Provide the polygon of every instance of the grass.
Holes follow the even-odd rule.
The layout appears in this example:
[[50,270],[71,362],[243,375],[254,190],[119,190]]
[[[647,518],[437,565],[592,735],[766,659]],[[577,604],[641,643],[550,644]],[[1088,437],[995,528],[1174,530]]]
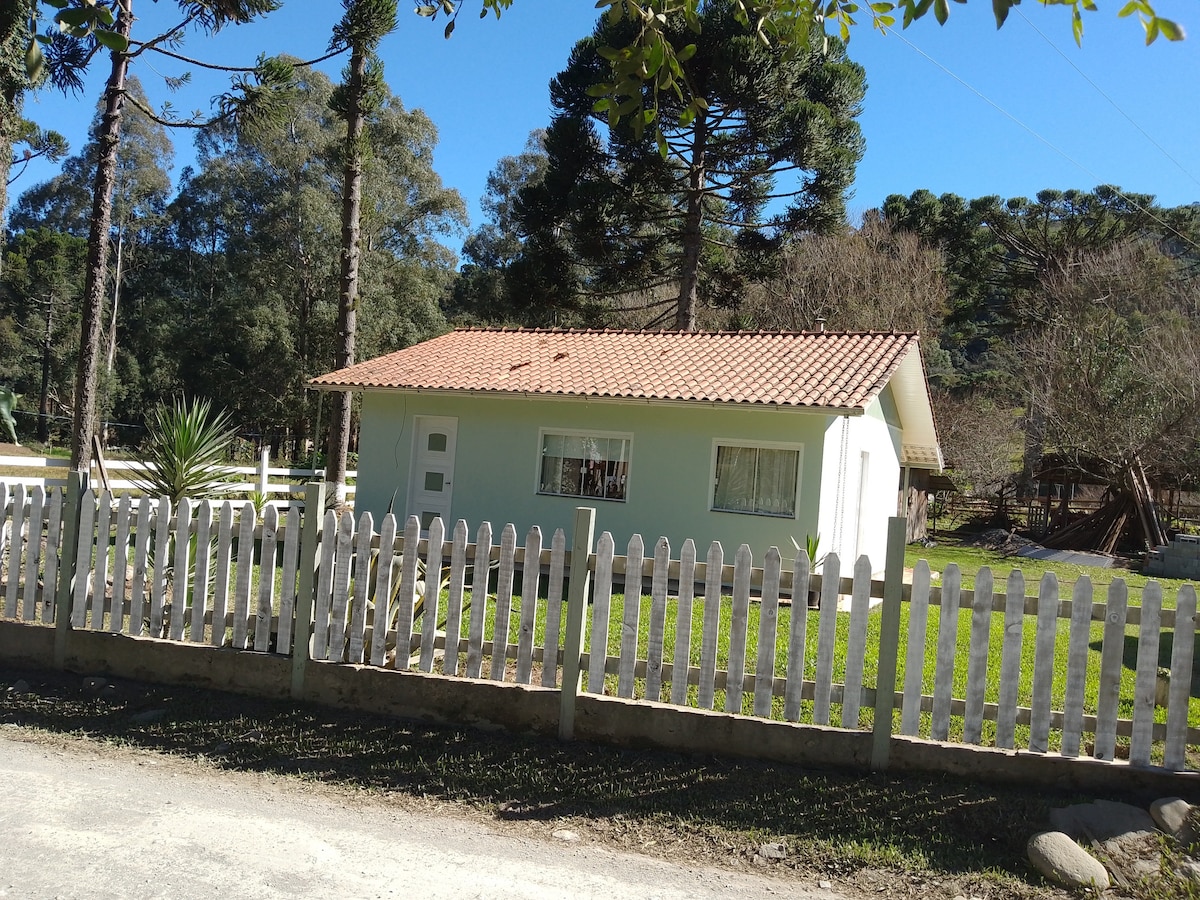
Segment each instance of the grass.
[[[76,675],[0,670],[0,722],[201,759],[213,767],[290,776],[401,800],[449,802],[469,813],[512,823],[546,836],[557,827],[575,829],[584,839],[666,856],[672,859],[744,869],[761,843],[783,841],[790,855],[772,871],[787,878],[831,878],[837,886],[882,896],[977,895],[998,898],[1065,897],[1042,886],[1024,858],[1025,840],[1047,817],[1049,807],[1085,799],[1072,794],[961,783],[951,779],[862,776],[784,766],[560,742],[535,737],[438,726],[188,688],[118,682],[113,692],[89,693]],[[133,716],[150,708],[167,710],[161,721],[140,724]],[[34,692],[20,695],[4,690],[22,677]]]

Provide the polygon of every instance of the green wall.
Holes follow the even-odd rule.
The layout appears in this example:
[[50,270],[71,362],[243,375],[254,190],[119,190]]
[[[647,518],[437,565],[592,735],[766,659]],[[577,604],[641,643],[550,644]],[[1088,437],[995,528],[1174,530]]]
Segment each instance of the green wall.
[[[458,417],[452,519],[465,518],[473,534],[483,520],[491,521],[497,534],[503,523],[515,523],[520,542],[531,525],[540,525],[547,545],[555,527],[570,532],[575,506],[588,505],[597,509],[597,534],[610,530],[621,553],[633,533],[642,533],[649,556],[658,537],[666,534],[675,552],[686,537],[695,539],[701,558],[712,540],[722,540],[728,558],[741,543],[749,543],[759,559],[770,545],[778,545],[785,559],[793,557],[792,537],[803,547],[806,534],[816,532],[824,434],[831,417],[826,414],[767,408],[742,408],[695,404],[658,404],[422,393],[368,392],[363,399],[356,507],[380,517],[396,491],[395,511],[406,511],[409,463],[415,415]],[[800,503],[796,519],[710,511],[714,438],[802,444]],[[627,502],[539,495],[536,491],[540,459],[539,433],[539,429],[616,432],[632,434]]]

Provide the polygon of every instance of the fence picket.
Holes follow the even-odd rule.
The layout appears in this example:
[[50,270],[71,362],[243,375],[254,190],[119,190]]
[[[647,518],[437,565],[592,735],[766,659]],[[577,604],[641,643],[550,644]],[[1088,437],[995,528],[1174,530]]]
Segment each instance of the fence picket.
[[35,621],[37,616],[37,586],[41,557],[41,538],[44,521],[44,510],[45,490],[40,486],[34,486],[30,492],[29,512],[27,520],[28,541],[25,557],[25,568],[22,618],[27,621]]
[[996,746],[1005,749],[1013,749],[1015,738],[1015,727],[1024,619],[1024,577],[1020,570],[1014,569],[1007,578],[1004,626],[1004,636],[1001,653],[1001,665],[996,734]]
[[715,680],[722,594],[722,575],[724,552],[721,543],[715,540],[710,546],[706,559],[706,571],[698,694],[698,706],[703,709],[713,709],[715,697]]
[[364,661],[367,605],[370,599],[370,577],[373,557],[372,548],[372,540],[374,536],[373,515],[368,511],[361,515],[357,528],[357,542],[355,556],[354,578],[352,608],[349,624],[348,656],[347,661],[353,664],[360,664]]
[[800,717],[805,669],[808,610],[808,597],[811,569],[811,560],[805,550],[800,550],[794,562],[791,601],[791,613],[786,676],[784,716],[787,721],[796,722]]
[[183,639],[184,622],[188,593],[189,548],[191,540],[191,501],[185,497],[180,500],[176,513],[175,548],[172,570],[169,630],[170,640],[178,641]]
[[[7,570],[4,613],[6,617],[15,618],[18,612],[19,584],[22,571],[22,554],[24,547],[25,497],[25,485],[18,484],[13,487],[12,496],[11,521]],[[101,620],[103,615],[103,600],[101,600]]]
[[1059,586],[1054,572],[1046,572],[1040,581],[1035,638],[1035,654],[1031,711],[1029,750],[1036,753],[1048,753],[1055,648]]
[[415,515],[409,517],[406,523],[404,534],[403,553],[401,559],[400,585],[395,604],[396,614],[395,637],[396,644],[394,665],[397,669],[408,670],[411,666],[413,624],[419,564],[419,544],[421,527],[419,519]]
[[[98,494],[95,527],[95,550],[93,559],[91,601],[92,610],[90,628],[94,630],[102,630],[104,626],[105,602],[107,590],[107,573],[111,534],[112,516],[111,493],[107,490],[103,490]],[[20,552],[20,535],[17,531],[13,550]],[[18,523],[14,515],[14,526]]]
[[1167,731],[1163,763],[1165,768],[1178,771],[1186,768],[1187,735],[1196,625],[1197,600],[1195,588],[1190,584],[1184,584],[1177,593],[1168,697]]
[[836,640],[836,625],[840,571],[840,561],[837,553],[828,553],[822,568],[822,587],[818,631],[818,646],[814,698],[814,724],[829,725]]
[[[86,621],[90,566],[94,541],[94,532],[96,513],[96,496],[94,490],[88,489],[82,496],[80,502],[80,518],[75,585],[72,603],[71,624],[73,628],[84,628]],[[0,532],[6,530],[0,524]]]
[[116,534],[113,547],[113,571],[110,613],[110,631],[114,633],[123,632],[126,606],[130,518],[132,507],[132,496],[124,493],[120,498],[116,514]]
[[670,683],[671,703],[681,705],[686,704],[688,688],[688,676],[691,658],[692,621],[695,591],[695,574],[696,552],[694,541],[688,538],[681,547],[680,557],[674,655]]
[[468,643],[465,675],[470,678],[480,678],[482,673],[482,651],[487,613],[488,590],[492,541],[492,525],[484,521],[477,532],[472,581]]
[[670,554],[670,543],[664,535],[656,542],[652,575],[651,600],[647,652],[646,681],[645,695],[648,700],[661,701],[662,689],[662,679]]
[[46,495],[49,510],[44,572],[41,590],[42,597],[40,618],[43,623],[52,623],[54,619],[54,596],[60,563],[60,542],[62,538],[62,512],[66,494],[61,490],[49,489]]
[[1073,588],[1066,684],[1064,694],[1064,712],[1060,753],[1066,757],[1078,757],[1083,727],[1084,696],[1086,680],[1093,600],[1093,590],[1090,578],[1084,575],[1077,580]]
[[9,499],[10,495],[8,486],[6,482],[0,482],[0,568],[5,572],[7,580],[12,581],[13,562],[11,558],[11,549],[9,539],[10,532],[7,524]]
[[12,489],[12,525],[8,542],[8,563],[7,582],[5,586],[5,596],[4,615],[12,619],[17,618],[17,602],[20,597],[20,571],[22,571],[22,553],[25,549],[25,485],[14,485]]
[[347,510],[340,515],[334,543],[334,560],[330,604],[330,618],[327,659],[337,662],[344,661],[349,613],[352,562],[354,553],[354,523],[353,514]]
[[548,687],[555,687],[558,683],[558,665],[563,607],[563,592],[566,550],[566,541],[564,529],[560,528],[555,530],[551,542],[551,556],[547,590],[543,656],[542,685]]
[[644,553],[643,539],[640,534],[634,534],[627,547],[626,570],[623,587],[623,611],[619,658],[617,696],[624,698],[632,698],[634,694],[634,675],[637,661],[640,624],[640,607]]
[[442,669],[445,675],[458,675],[460,659],[459,647],[462,629],[462,612],[468,554],[468,527],[465,520],[460,519],[456,524],[453,534],[450,569],[450,579],[447,599],[446,620],[446,643]]
[[217,544],[214,572],[211,643],[218,647],[224,646],[228,627],[228,600],[234,524],[233,502],[225,501],[221,506],[219,518]]
[[253,504],[246,501],[239,515],[237,566],[237,575],[235,580],[234,599],[233,647],[240,650],[248,648],[249,624],[251,612],[251,600],[253,596],[254,536],[257,516]]
[[753,703],[753,713],[759,716],[770,717],[772,709],[777,635],[781,570],[782,561],[778,548],[773,546],[767,552],[763,566],[763,582],[760,606],[760,616],[757,645],[755,689]]
[[276,507],[268,505],[264,511],[261,535],[257,613],[255,618],[254,641],[254,649],[258,652],[266,652],[271,648],[271,629],[274,612],[275,590],[275,572],[278,547],[278,511]]
[[[438,631],[445,537],[445,525],[440,517],[435,517],[428,528],[428,539],[425,568],[425,581],[421,617],[421,653],[419,665],[422,672],[432,672],[436,649],[436,640]],[[537,579],[535,574],[534,583],[534,591],[536,596]]]
[[129,634],[136,636],[145,633],[145,604],[147,573],[147,563],[151,540],[152,502],[148,496],[144,496],[139,500],[134,539],[134,564],[133,579],[130,593]]
[[957,564],[951,563],[944,570],[939,617],[933,705],[931,721],[931,739],[943,742],[949,738],[950,704],[952,695],[960,602],[961,572]]
[[371,665],[383,666],[386,660],[386,648],[390,630],[390,605],[392,574],[392,560],[395,551],[396,521],[393,513],[386,513],[381,526],[374,592],[371,651]]
[[212,502],[206,499],[198,505],[195,521],[195,561],[192,588],[190,641],[201,644],[205,639],[205,628],[208,609],[208,596],[210,588],[210,557],[212,549],[212,536],[211,531],[213,519]]
[[735,556],[731,612],[730,643],[728,655],[725,710],[728,712],[741,713],[746,657],[750,583],[753,560],[749,545],[741,544]]
[[859,728],[870,602],[871,562],[865,555],[861,555],[855,564],[853,572],[851,611],[847,644],[842,715],[842,728]]
[[1116,728],[1118,714],[1119,692],[1125,640],[1125,625],[1128,601],[1127,588],[1124,579],[1115,579],[1109,586],[1106,608],[1106,617],[1101,657],[1094,742],[1094,758],[1111,761],[1115,758]]
[[589,648],[589,661],[587,693],[605,694],[605,667],[607,654],[609,623],[613,578],[613,560],[615,548],[611,533],[604,531],[596,543],[596,573],[592,603],[592,618]]
[[532,677],[533,653],[538,604],[538,583],[540,575],[540,563],[542,543],[541,529],[534,525],[527,534],[521,588],[521,611],[516,668],[516,683],[529,684]]
[[277,652],[290,655],[292,642],[297,592],[297,580],[301,526],[301,514],[299,508],[294,506],[287,511],[282,567],[280,606],[277,640]]
[[922,559],[914,566],[906,643],[905,678],[901,722],[901,733],[907,735],[919,735],[925,647],[927,636],[928,609],[930,600],[931,574],[928,562]]
[[[341,524],[334,510],[327,510],[323,521],[314,612],[312,659],[326,661],[329,653],[330,620],[338,528]],[[387,562],[388,558],[381,543],[380,566],[390,568]],[[385,594],[383,612],[385,623],[391,618]],[[377,602],[376,616],[378,620],[380,610]]]
[[963,735],[964,743],[980,745],[982,738],[982,727],[987,677],[987,668],[993,596],[993,578],[990,568],[985,566],[976,574],[974,598],[972,608]]
[[1138,637],[1137,662],[1129,761],[1134,766],[1149,766],[1151,761],[1152,737],[1154,723],[1161,621],[1162,595],[1161,582],[1151,581],[1143,588],[1141,606],[1141,620]]
[[502,530],[494,616],[493,639],[493,649],[491,657],[490,679],[500,681],[504,680],[507,660],[507,652],[515,571],[516,532],[513,523],[507,523]]
[[161,639],[163,635],[163,622],[166,582],[166,571],[169,564],[169,546],[172,505],[170,499],[164,496],[159,499],[154,527],[154,555],[150,591],[151,597],[148,635]]

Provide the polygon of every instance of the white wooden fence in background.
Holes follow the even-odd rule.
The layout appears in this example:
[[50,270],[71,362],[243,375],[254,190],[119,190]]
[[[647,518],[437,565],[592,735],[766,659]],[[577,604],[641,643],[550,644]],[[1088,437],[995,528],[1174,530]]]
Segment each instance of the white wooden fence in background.
[[[821,575],[810,574],[807,557],[785,562],[773,547],[758,566],[744,545],[728,560],[717,542],[700,558],[691,540],[674,553],[664,538],[649,550],[636,535],[621,555],[607,532],[589,549],[587,567],[595,576],[587,606],[586,649],[575,662],[586,676],[586,691],[847,728],[870,728],[876,711],[883,708],[900,734],[1112,760],[1127,745],[1130,764],[1186,770],[1188,746],[1200,743],[1200,732],[1189,727],[1197,594],[1189,584],[1178,591],[1174,609],[1163,609],[1162,589],[1152,581],[1132,606],[1123,581],[1115,580],[1101,600],[1083,577],[1065,598],[1049,573],[1030,597],[1017,569],[999,587],[985,568],[967,592],[955,567],[949,566],[937,588],[924,561],[906,586],[907,632],[868,661],[869,632],[880,630],[871,602],[885,591],[861,557],[847,578],[835,553],[827,556]],[[311,623],[310,659],[325,663],[358,663],[556,687],[569,670],[567,580],[572,561],[561,529],[546,539],[536,526],[521,540],[511,524],[495,535],[487,522],[472,536],[461,520],[449,536],[437,519],[423,539],[414,517],[398,535],[396,521],[328,512],[305,530],[301,510],[266,510],[260,521],[251,504],[170,502],[86,491],[79,500],[79,536],[70,606],[71,626],[289,654],[297,621]],[[0,581],[4,617],[51,623],[65,534],[63,491],[0,485]],[[879,706],[875,669],[896,658],[894,703]],[[1087,688],[1093,623],[1103,623],[1098,675]],[[1159,673],[1160,641],[1172,639],[1167,696]],[[1120,690],[1132,640],[1137,648],[1133,692]],[[999,661],[989,666],[989,641],[1000,634]],[[965,631],[967,672],[954,671]],[[1033,634],[1033,659],[1021,653],[1025,634]],[[627,589],[640,600],[648,585],[649,602],[621,602]],[[1055,647],[1066,656],[1065,672],[1056,671]],[[808,609],[809,590],[820,595],[819,609]],[[384,615],[374,599],[389,598]]]
[[[325,474],[323,469],[270,466],[269,452],[264,448],[257,466],[228,466],[229,473],[242,480],[231,480],[224,490],[228,497],[256,492],[266,497],[268,504],[285,508],[298,505],[308,482]],[[62,457],[16,456],[0,456],[0,469],[9,470],[1,478],[11,487],[19,483],[29,488],[40,486],[45,489],[65,487],[70,461]],[[105,461],[104,466],[110,477],[108,487],[113,493],[133,491],[139,489],[139,476],[148,470],[149,464],[137,461],[112,459]],[[347,484],[347,496],[352,500],[355,493],[355,484]],[[97,468],[93,465],[92,483],[99,483]],[[347,471],[347,477],[352,481],[358,476],[355,470]],[[13,473],[14,468],[28,471]]]

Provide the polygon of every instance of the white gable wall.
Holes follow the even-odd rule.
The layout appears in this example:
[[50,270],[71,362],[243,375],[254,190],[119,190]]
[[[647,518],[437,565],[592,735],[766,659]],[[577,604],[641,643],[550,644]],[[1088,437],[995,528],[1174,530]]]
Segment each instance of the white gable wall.
[[843,574],[848,575],[857,557],[864,553],[870,558],[874,573],[882,572],[885,560],[887,519],[896,514],[897,495],[900,473],[900,432],[898,424],[889,424],[888,419],[895,420],[894,407],[886,391],[862,416],[842,416],[831,419],[824,440],[819,524],[820,542],[818,555],[836,552],[841,560]]

